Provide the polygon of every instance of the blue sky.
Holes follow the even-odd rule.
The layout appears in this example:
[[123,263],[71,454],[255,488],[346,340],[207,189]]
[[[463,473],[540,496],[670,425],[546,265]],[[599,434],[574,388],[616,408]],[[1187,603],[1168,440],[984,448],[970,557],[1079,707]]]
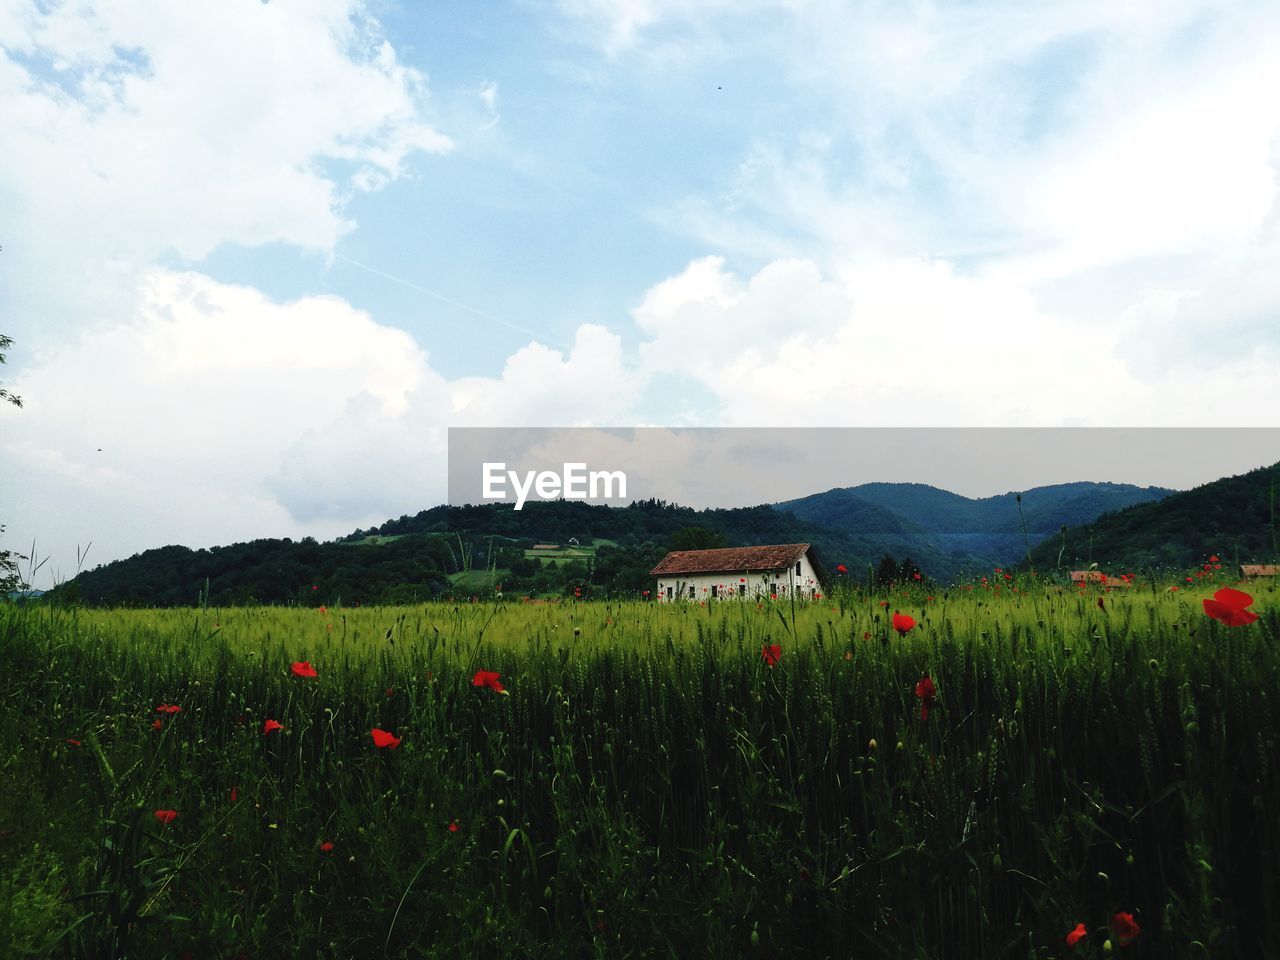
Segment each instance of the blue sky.
[[250,0],[183,4],[4,0],[0,9],[0,330],[15,339],[3,380],[27,405],[0,410],[1,547],[38,543],[64,575],[88,540],[99,562],[172,541],[200,546],[260,536],[332,536],[442,501],[447,426],[1274,426],[1280,403],[1280,216],[1275,205],[1280,166],[1280,8],[1266,2],[846,3],[833,0],[552,0],[487,4]]

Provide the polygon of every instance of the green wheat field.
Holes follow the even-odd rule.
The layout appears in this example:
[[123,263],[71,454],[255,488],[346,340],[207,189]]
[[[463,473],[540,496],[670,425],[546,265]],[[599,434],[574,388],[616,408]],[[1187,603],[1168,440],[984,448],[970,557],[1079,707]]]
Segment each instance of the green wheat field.
[[[874,593],[849,589],[810,603],[523,602],[514,599],[404,607],[97,610],[0,603],[0,954],[7,957],[770,957],[975,958],[1280,956],[1280,612],[1275,585],[1246,584],[1257,620],[1232,626],[1206,615],[1202,600],[1230,582],[1217,574],[1180,588],[1137,580],[1129,588],[1050,586],[1031,580]],[[915,622],[895,630],[895,611]]]

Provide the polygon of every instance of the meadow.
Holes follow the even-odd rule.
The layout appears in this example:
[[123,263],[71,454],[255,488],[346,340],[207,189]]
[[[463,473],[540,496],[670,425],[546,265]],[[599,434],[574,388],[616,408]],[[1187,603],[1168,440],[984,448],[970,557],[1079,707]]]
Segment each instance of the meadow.
[[102,610],[0,604],[0,949],[6,957],[803,957],[976,958],[1280,956],[1280,776],[1273,758],[1280,725],[1280,617],[1275,586],[1245,585],[1259,618],[1233,626],[1207,615],[1201,600],[1228,583],[1217,570],[1192,583],[1073,588],[1000,578],[948,590],[842,591],[808,604],[483,601],[380,608],[280,607]]

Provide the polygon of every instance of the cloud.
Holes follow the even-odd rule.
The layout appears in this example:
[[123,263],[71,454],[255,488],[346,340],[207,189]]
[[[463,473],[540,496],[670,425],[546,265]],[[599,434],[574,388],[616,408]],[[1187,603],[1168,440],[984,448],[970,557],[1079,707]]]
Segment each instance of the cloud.
[[432,369],[427,353],[407,333],[378,323],[339,297],[319,295],[278,303],[254,288],[220,283],[202,274],[154,269],[148,274],[136,315],[125,322],[89,329],[55,354],[21,372],[14,384],[27,399],[24,409],[0,411],[4,427],[0,456],[5,465],[8,535],[16,542],[35,538],[60,557],[74,556],[73,544],[95,541],[108,560],[157,544],[155,537],[200,546],[264,536],[333,536],[444,500],[445,429],[451,425],[572,425],[633,417],[643,378],[623,357],[621,338],[598,325],[583,324],[566,353],[533,342],[509,356],[499,376],[445,379]]
[[[644,375],[676,374],[696,382],[714,397],[719,407],[706,422],[742,426],[1033,426],[1270,425],[1280,386],[1265,370],[1280,357],[1274,346],[1254,343],[1201,355],[1194,369],[1150,369],[1134,348],[1146,319],[1089,330],[1044,310],[1030,291],[995,271],[967,273],[945,260],[902,259],[849,267],[838,279],[825,276],[811,261],[776,261],[745,280],[727,271],[722,260],[713,257],[692,263],[682,274],[654,286],[634,313],[637,325],[651,337],[638,348]],[[1238,404],[1239,396],[1251,397],[1247,409]]]
[[501,119],[498,107],[499,88],[497,83],[493,81],[485,81],[481,83],[477,94],[489,119],[485,125],[486,129],[496,126]]
[[[276,242],[327,253],[354,225],[343,212],[347,198],[405,175],[414,152],[447,152],[453,143],[422,117],[429,108],[425,76],[400,62],[376,23],[355,0],[259,3],[248,0],[197,4],[67,2],[43,10],[34,3],[11,5],[0,23],[0,117],[7,145],[0,155],[0,187],[17,199],[4,250],[17,283],[15,311],[19,325],[65,327],[67,315],[120,314],[144,269],[163,254],[198,261],[221,244],[259,245]],[[51,297],[50,289],[76,292]]]
[[[268,481],[277,476],[323,486],[331,475],[357,481],[369,464],[360,463],[360,446],[329,445],[325,456],[299,457],[297,444],[319,425],[362,417],[392,424],[407,413],[410,397],[430,389],[434,379],[425,354],[407,334],[381,325],[336,297],[313,297],[277,304],[251,288],[223,285],[197,273],[151,272],[139,312],[130,322],[84,331],[56,355],[20,374],[27,405],[7,415],[1,452],[9,478],[10,532],[22,539],[52,537],[65,558],[71,537],[95,541],[114,557],[155,544],[156,535],[198,546],[266,535],[295,535],[306,529],[299,520],[336,514],[299,507]],[[373,498],[326,529],[331,535],[346,529],[348,518],[380,516],[388,498]]]
[[643,376],[624,359],[621,338],[600,324],[582,324],[577,330],[572,347],[567,353],[533,342],[517,351],[506,360],[500,377],[463,377],[451,384],[451,408],[446,415],[451,423],[472,426],[553,426],[604,425],[631,420],[643,387]]

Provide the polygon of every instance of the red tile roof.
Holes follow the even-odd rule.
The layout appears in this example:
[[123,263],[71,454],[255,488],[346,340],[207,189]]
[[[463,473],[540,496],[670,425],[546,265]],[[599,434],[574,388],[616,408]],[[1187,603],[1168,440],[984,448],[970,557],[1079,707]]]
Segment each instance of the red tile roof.
[[809,550],[809,543],[799,543],[670,552],[650,573],[656,576],[691,574],[727,573],[774,570],[786,567],[795,562]]
[[1276,576],[1280,575],[1280,565],[1276,564],[1240,564],[1241,575],[1245,577],[1270,576]]

